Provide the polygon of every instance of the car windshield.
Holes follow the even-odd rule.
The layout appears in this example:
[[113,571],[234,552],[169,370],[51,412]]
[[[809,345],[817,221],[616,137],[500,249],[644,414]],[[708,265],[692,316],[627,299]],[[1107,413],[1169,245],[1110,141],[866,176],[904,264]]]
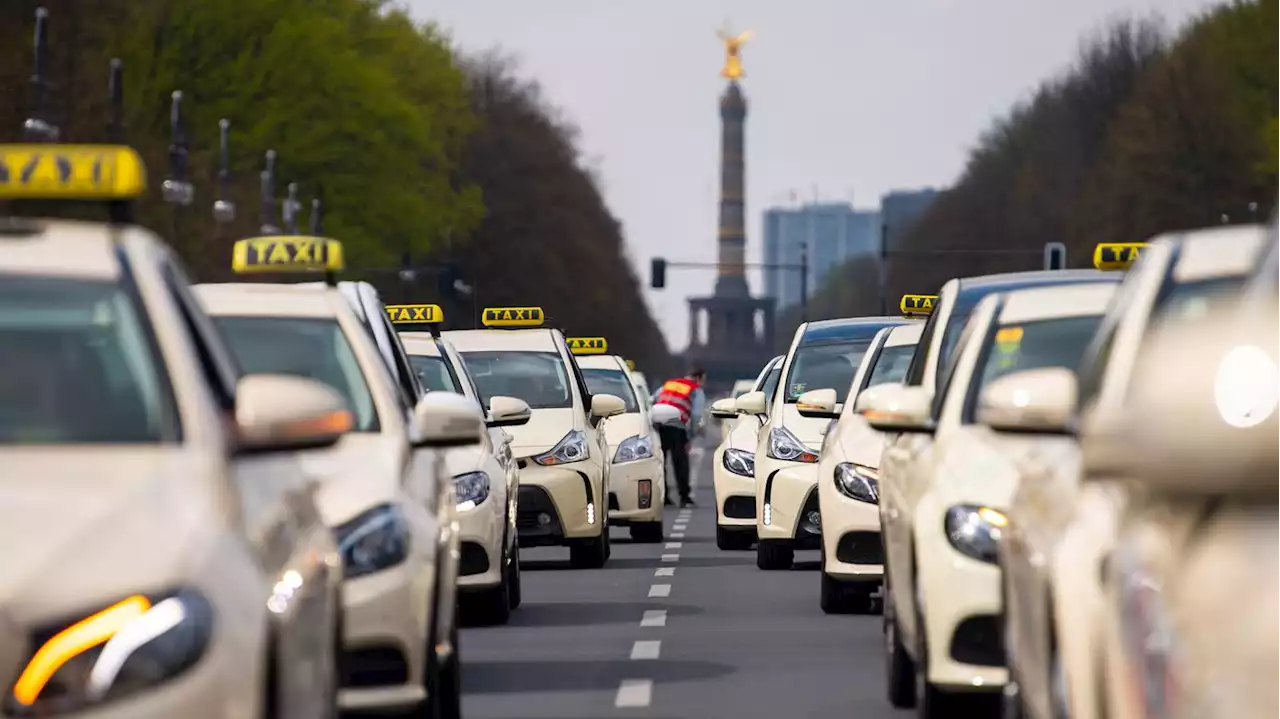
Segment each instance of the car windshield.
[[597,368],[582,368],[582,372],[589,391],[593,394],[609,394],[614,395],[622,399],[625,405],[625,412],[630,413],[639,411],[636,398],[630,382],[625,374],[620,370]]
[[1216,309],[1227,305],[1235,299],[1244,282],[1242,277],[1226,277],[1172,285],[1154,310],[1150,324],[1177,323],[1197,320]]
[[917,345],[899,345],[890,347],[883,347],[875,361],[866,384],[867,387],[888,383],[903,383]]
[[178,440],[178,425],[174,402],[149,332],[131,297],[115,282],[0,276],[0,353],[4,356],[0,377],[0,444],[84,444],[153,443]]
[[779,382],[781,374],[781,361],[773,366],[769,371],[761,385],[760,391],[764,393],[767,402],[771,402]]
[[351,346],[336,319],[328,318],[304,318],[221,316],[212,318],[225,338],[243,374],[267,373],[292,375],[316,380],[333,388],[344,400],[355,419],[355,431],[368,432],[378,431],[379,424],[372,396]]
[[975,374],[969,397],[976,397],[989,382],[1013,372],[1049,367],[1064,367],[1074,371],[1078,368],[1085,350],[1102,320],[1102,315],[1034,321],[1000,326],[987,340],[987,344],[983,349],[982,371]]
[[417,375],[426,391],[441,391],[461,393],[461,389],[456,384],[448,366],[442,357],[426,355],[409,355],[409,361],[414,371]]
[[572,408],[573,400],[565,365],[559,354],[553,351],[472,351],[463,353],[464,360],[486,407],[493,396],[508,396],[522,399],[533,409]]
[[938,358],[937,369],[937,378],[941,379],[944,368],[948,366],[948,362],[957,344],[969,317],[978,303],[986,295],[974,294],[965,302],[957,302],[951,314],[947,319],[947,324],[942,339],[941,352]]
[[807,391],[818,389],[834,389],[837,394],[837,402],[843,402],[847,393],[856,369],[869,345],[871,340],[850,340],[852,341],[825,343],[799,347],[792,359],[786,382],[786,403],[795,403],[800,395]]

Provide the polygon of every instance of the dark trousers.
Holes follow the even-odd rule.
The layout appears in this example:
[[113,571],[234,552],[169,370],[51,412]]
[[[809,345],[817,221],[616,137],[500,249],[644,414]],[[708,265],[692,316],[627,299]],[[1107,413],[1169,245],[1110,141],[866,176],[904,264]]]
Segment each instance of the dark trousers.
[[674,467],[678,492],[681,499],[686,500],[690,499],[689,457],[688,452],[689,434],[684,428],[670,425],[661,425],[659,429],[662,449],[667,457],[671,458]]

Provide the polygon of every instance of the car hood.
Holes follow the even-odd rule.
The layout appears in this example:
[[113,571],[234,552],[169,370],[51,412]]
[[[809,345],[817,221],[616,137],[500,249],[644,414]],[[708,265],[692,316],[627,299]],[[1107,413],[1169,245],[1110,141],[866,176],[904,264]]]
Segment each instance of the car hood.
[[187,579],[186,571],[211,548],[211,542],[228,528],[235,511],[228,485],[213,479],[223,470],[222,458],[178,446],[165,447],[21,449],[0,451],[0,547],[6,548],[0,561],[0,619],[6,612],[20,624],[50,616],[69,616],[93,608],[100,598],[112,600],[134,593],[171,588]]
[[512,437],[511,445],[513,454],[518,457],[530,456],[544,452],[552,448],[572,429],[581,429],[579,420],[580,414],[575,408],[558,408],[554,409],[533,409],[529,423],[505,428]]
[[1036,468],[1051,468],[1061,461],[1067,461],[1071,449],[1070,444],[1057,441],[1053,438],[1031,434],[997,433],[982,425],[969,425],[957,429],[938,465],[938,472],[947,480],[935,484],[951,502],[979,503],[1002,509],[1008,508],[1022,476],[1027,472],[1037,472]]
[[636,436],[645,436],[649,435],[649,429],[645,426],[644,417],[638,412],[617,415],[604,419],[603,426],[606,441],[611,449],[615,449],[622,442],[629,438]]
[[840,419],[836,427],[831,431],[839,433],[835,439],[845,461],[878,470],[882,453],[888,441],[885,433],[873,429],[860,414],[850,414]]
[[345,434],[333,447],[322,450],[303,452],[297,455],[305,474],[320,481],[315,500],[322,519],[329,526],[337,526],[375,506],[393,501],[401,491],[405,460],[405,443],[397,437],[375,433],[353,433]]
[[753,453],[757,450],[759,432],[762,424],[758,418],[748,415],[740,415],[734,423],[723,443],[723,447],[737,449]]
[[470,446],[456,447],[443,450],[445,469],[450,477],[454,477],[482,469],[484,461],[484,453],[480,444]]
[[774,412],[781,412],[781,420],[780,424],[793,434],[802,442],[812,450],[816,451],[820,450],[823,440],[823,431],[832,420],[824,418],[811,418],[800,415],[796,404],[784,404]]

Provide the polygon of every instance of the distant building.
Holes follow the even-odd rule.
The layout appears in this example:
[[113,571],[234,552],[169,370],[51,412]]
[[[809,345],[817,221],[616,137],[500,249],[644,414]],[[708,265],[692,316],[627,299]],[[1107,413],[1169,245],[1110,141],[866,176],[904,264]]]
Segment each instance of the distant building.
[[[880,212],[856,210],[850,203],[811,203],[792,208],[769,208],[764,213],[764,263],[800,265],[803,245],[808,247],[808,292],[811,297],[832,269],[859,254],[875,256],[880,246]],[[788,269],[764,269],[764,294],[775,299],[778,310],[799,304],[801,297],[801,280],[799,271]]]
[[889,192],[882,197],[881,202],[882,229],[885,248],[891,251],[898,249],[897,245],[910,228],[928,209],[939,194],[939,190],[928,188],[914,191],[899,190]]

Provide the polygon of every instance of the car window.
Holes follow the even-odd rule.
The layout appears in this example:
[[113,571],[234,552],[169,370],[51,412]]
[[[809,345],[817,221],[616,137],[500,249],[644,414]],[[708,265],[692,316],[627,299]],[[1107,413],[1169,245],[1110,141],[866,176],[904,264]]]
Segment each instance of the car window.
[[523,399],[532,409],[573,408],[573,398],[565,366],[559,353],[554,351],[469,351],[462,354],[485,406],[489,405],[493,396],[508,396]]
[[877,356],[869,374],[865,386],[870,387],[878,384],[903,382],[917,345],[899,345],[888,347],[882,347]]
[[[940,416],[953,378],[955,374],[961,352],[955,351],[948,356],[943,354],[939,361],[945,361],[945,366],[940,365],[940,370],[934,394],[932,398],[931,415],[935,422]],[[975,318],[969,313],[964,321],[964,326],[962,330],[957,336],[954,347],[959,348],[965,347],[975,333],[979,331],[975,325]],[[995,311],[998,312],[1003,303],[1002,299]],[[948,327],[948,333],[953,325]]]
[[994,380],[1014,372],[1049,367],[1062,367],[1074,370],[1080,366],[1082,357],[1102,322],[1102,315],[1053,319],[1003,325],[996,328],[985,337],[978,365],[972,377],[966,394],[965,421],[969,422],[982,389]]
[[919,386],[923,384],[924,375],[928,352],[940,321],[938,317],[942,314],[947,301],[940,296],[932,312],[926,321],[903,383],[909,386]]
[[161,360],[145,318],[133,296],[115,282],[0,276],[0,346],[4,359],[0,380],[0,444],[43,444],[154,443],[176,440],[177,414]]
[[461,390],[455,382],[450,368],[443,358],[438,356],[418,355],[409,355],[408,359],[426,392],[441,391],[461,393]]
[[767,404],[771,406],[781,375],[781,362],[775,364],[765,377],[760,389],[765,395]]
[[598,368],[582,368],[582,372],[589,391],[592,395],[599,394],[612,394],[622,399],[626,407],[625,412],[630,413],[639,411],[638,404],[630,382],[624,372],[617,370]]
[[837,392],[837,402],[843,402],[858,366],[871,341],[864,339],[800,346],[796,351],[788,371],[785,402],[789,404],[795,403],[800,395],[809,390],[831,388]]
[[379,423],[371,392],[348,340],[335,318],[300,318],[219,316],[213,320],[227,341],[242,371],[246,374],[261,373],[284,374],[308,378],[321,382],[336,390],[355,417],[355,430],[365,432],[378,431]]

